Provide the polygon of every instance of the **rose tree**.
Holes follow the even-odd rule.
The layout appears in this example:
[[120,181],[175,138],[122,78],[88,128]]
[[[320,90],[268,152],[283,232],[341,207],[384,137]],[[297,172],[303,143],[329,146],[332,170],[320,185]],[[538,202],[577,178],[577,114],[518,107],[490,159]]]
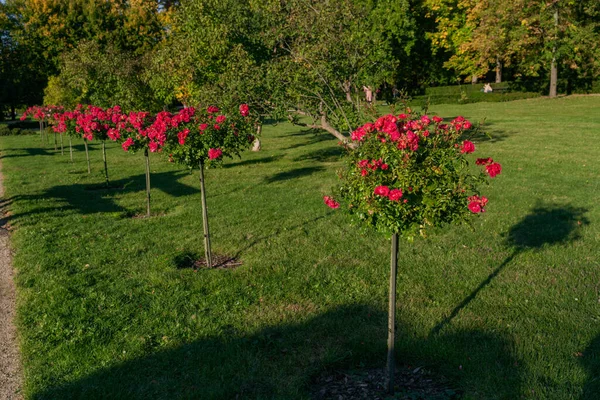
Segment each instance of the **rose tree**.
[[484,212],[488,199],[480,194],[475,186],[486,181],[488,176],[493,178],[501,172],[501,166],[490,158],[476,159],[476,164],[486,168],[475,175],[469,165],[469,154],[475,152],[475,145],[468,139],[473,124],[460,116],[446,124],[441,118],[413,115],[408,109],[408,114],[388,115],[360,127],[351,134],[356,147],[348,147],[347,166],[340,174],[339,200],[344,204],[343,208],[333,197],[325,196],[323,201],[330,207],[344,209],[354,217],[379,231],[392,236],[388,331],[387,390],[393,394],[396,285],[398,245],[398,235],[411,239],[418,235],[424,236],[428,228],[459,222],[468,222],[470,215]]
[[145,158],[146,190],[146,216],[150,218],[150,169],[149,152],[159,152],[165,144],[169,130],[173,128],[172,124],[177,125],[177,118],[174,118],[169,112],[163,111],[154,116],[146,112],[131,112],[126,118],[126,125],[117,129],[111,129],[108,133],[112,140],[117,141],[121,141],[123,150],[129,152],[135,152],[143,149]]
[[168,135],[167,149],[173,161],[187,165],[190,169],[198,167],[200,171],[200,179],[206,263],[208,267],[212,267],[212,260],[206,200],[204,170],[205,166],[216,166],[221,164],[224,157],[239,157],[242,151],[249,148],[254,140],[255,119],[249,116],[249,108],[245,103],[239,106],[239,112],[235,112],[228,115],[221,114],[219,108],[211,105],[205,110],[186,108],[173,117],[172,127],[174,133]]

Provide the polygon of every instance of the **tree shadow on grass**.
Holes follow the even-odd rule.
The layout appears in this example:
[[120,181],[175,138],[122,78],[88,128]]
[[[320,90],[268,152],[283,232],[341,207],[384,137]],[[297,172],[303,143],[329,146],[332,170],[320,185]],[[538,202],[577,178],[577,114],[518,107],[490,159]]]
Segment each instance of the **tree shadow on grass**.
[[[22,200],[44,203],[49,200],[60,203],[67,203],[58,207],[53,206],[37,208],[27,212],[13,215],[11,219],[16,220],[33,215],[60,210],[75,210],[80,214],[109,213],[121,213],[125,216],[130,215],[129,211],[115,203],[112,196],[117,193],[122,194],[140,192],[140,205],[144,205],[145,197],[145,173],[110,182],[112,187],[117,189],[105,189],[101,186],[92,186],[85,184],[60,185],[52,187],[40,194],[20,196],[9,201]],[[151,175],[151,191],[160,190],[174,197],[187,196],[199,193],[199,189],[182,183],[178,180],[189,173],[181,171],[171,171],[167,172],[155,173]]]
[[333,162],[338,161],[345,152],[344,148],[341,146],[335,146],[316,150],[302,155],[295,158],[294,157],[294,161],[305,161],[307,160],[319,162]]
[[35,148],[20,148],[12,150],[10,154],[4,155],[4,154],[0,156],[1,159],[12,158],[22,157],[37,156],[51,156],[55,154],[55,150],[49,151],[43,148],[39,148],[33,147]]
[[274,175],[270,177],[266,178],[266,183],[272,183],[277,182],[309,176],[313,174],[324,170],[324,167],[318,166],[312,166],[310,167],[297,168],[295,169],[281,172]]
[[[147,354],[136,359],[116,362],[110,367],[99,369],[82,379],[53,386],[32,395],[32,399],[176,399],[191,398],[214,399],[286,399],[309,398],[314,378],[326,371],[356,369],[364,366],[382,368],[385,362],[386,313],[366,305],[351,305],[336,308],[321,314],[299,319],[295,322],[269,326],[251,334],[245,334],[230,326],[222,326],[219,335],[207,337],[169,349],[161,350],[155,345],[147,348]],[[513,344],[499,336],[478,331],[465,331],[438,337],[433,341],[417,339],[409,327],[399,322],[400,359],[412,359],[442,373],[457,370],[447,376],[459,390],[465,388],[475,393],[488,393],[492,390],[503,398],[518,398],[521,383],[520,371],[511,355]],[[298,304],[278,307],[284,321],[297,312]],[[47,381],[61,382],[61,377],[48,376]],[[463,369],[453,368],[459,363]]]
[[293,144],[285,148],[284,150],[289,150],[311,145],[323,142],[330,141],[332,142],[338,139],[328,133],[321,132],[313,130],[303,130],[296,133],[288,134],[285,136],[298,137],[307,137],[307,140],[302,142]]
[[586,349],[581,356],[580,361],[588,373],[588,378],[584,385],[581,400],[595,400],[600,399],[600,336],[597,336]]
[[228,162],[223,164],[223,168],[229,168],[242,167],[259,164],[264,164],[274,162],[279,160],[283,158],[283,155],[279,154],[278,155],[274,155],[256,159],[251,159],[242,161],[232,162]]
[[538,203],[531,212],[509,230],[506,240],[506,244],[514,248],[513,253],[509,256],[457,306],[452,310],[450,314],[432,329],[431,334],[437,334],[446,326],[466,307],[475,299],[479,292],[489,285],[505,268],[517,256],[521,253],[530,250],[536,250],[546,246],[565,244],[580,239],[579,227],[589,224],[589,220],[585,216],[587,209],[568,205],[560,206]]

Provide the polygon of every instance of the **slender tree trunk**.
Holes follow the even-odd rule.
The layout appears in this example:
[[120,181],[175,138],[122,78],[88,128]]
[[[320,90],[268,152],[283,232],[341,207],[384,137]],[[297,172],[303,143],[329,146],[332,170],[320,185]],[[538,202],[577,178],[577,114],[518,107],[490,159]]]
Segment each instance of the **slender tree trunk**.
[[55,151],[57,151],[57,134],[58,133],[54,132],[54,139]]
[[14,105],[11,105],[11,120],[14,121],[16,120],[16,110]]
[[391,261],[389,295],[388,331],[388,335],[387,370],[386,383],[388,394],[393,395],[394,393],[394,385],[395,363],[394,353],[395,343],[395,331],[396,295],[397,262],[398,248],[398,234],[393,234],[391,241]]
[[471,79],[471,83],[474,85],[475,84],[477,84],[478,80],[478,76],[476,75],[472,75]]
[[[556,44],[557,38],[555,38],[555,43],[553,49],[553,54],[551,66],[550,86],[549,93],[549,97],[557,97],[557,65],[556,54],[557,48]],[[554,15],[555,27],[558,28],[558,11],[556,8]]]
[[88,147],[87,139],[85,137],[84,139],[84,143],[86,155],[87,165],[88,170],[88,174],[91,174],[90,161]]
[[64,150],[63,139],[63,135],[61,132],[60,137],[61,153],[61,155],[64,155]]
[[107,166],[106,151],[105,141],[102,141],[102,147],[103,157],[105,176],[105,183],[108,188],[109,185],[109,179]]
[[145,148],[144,152],[145,160],[146,182],[146,203],[147,209],[146,216],[149,217],[151,213],[150,204],[151,199],[150,194],[151,196],[150,189],[151,188],[150,181],[150,170],[149,153],[147,148]]
[[259,123],[256,130],[257,135],[253,143],[252,151],[254,151],[256,152],[261,150],[261,143],[259,138],[261,134],[262,130],[262,124]]
[[345,81],[342,85],[342,87],[346,97],[346,101],[352,103],[351,89],[351,85],[350,81]]
[[202,206],[203,226],[204,234],[205,254],[205,258],[208,269],[212,267],[212,259],[211,250],[209,229],[207,208],[206,201],[205,181],[204,174],[204,162],[200,160],[200,175],[201,197]]
[[496,76],[495,83],[501,83],[502,81],[502,62],[501,62],[499,57],[497,57],[496,60]]
[[73,163],[73,152],[71,136],[69,136],[69,141],[70,157],[70,162]]

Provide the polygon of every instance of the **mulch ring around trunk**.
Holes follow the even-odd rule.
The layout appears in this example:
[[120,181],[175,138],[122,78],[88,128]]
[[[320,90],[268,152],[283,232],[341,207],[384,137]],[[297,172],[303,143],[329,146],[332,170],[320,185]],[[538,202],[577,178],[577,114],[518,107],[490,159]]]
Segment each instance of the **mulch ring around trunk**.
[[235,257],[219,254],[212,254],[212,263],[209,267],[204,257],[199,257],[196,253],[190,252],[185,252],[175,257],[174,262],[177,269],[192,269],[195,271],[213,269],[233,269],[237,268],[243,264],[240,260]]
[[444,378],[436,376],[421,368],[396,367],[395,376],[395,395],[387,395],[385,383],[386,369],[378,369],[360,370],[345,373],[339,371],[325,373],[318,377],[311,388],[312,400],[389,400],[393,399],[428,400],[456,400],[462,397],[459,392],[453,389]]

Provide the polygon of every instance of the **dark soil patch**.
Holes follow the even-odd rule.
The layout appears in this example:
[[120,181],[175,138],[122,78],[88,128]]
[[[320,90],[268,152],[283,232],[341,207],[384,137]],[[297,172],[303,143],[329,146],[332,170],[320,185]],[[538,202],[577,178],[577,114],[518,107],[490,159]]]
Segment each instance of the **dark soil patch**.
[[386,371],[382,369],[374,369],[345,372],[329,372],[318,377],[311,388],[312,400],[386,400],[396,399],[425,400],[456,400],[462,397],[457,391],[452,388],[444,378],[437,376],[421,368],[397,367],[395,377],[395,395],[392,396],[386,393],[385,382]]
[[173,261],[177,269],[192,269],[196,271],[198,270],[215,269],[235,269],[242,265],[242,262],[233,256],[213,254],[212,257],[212,266],[209,267],[204,257],[200,257],[197,253],[185,252],[175,257]]

